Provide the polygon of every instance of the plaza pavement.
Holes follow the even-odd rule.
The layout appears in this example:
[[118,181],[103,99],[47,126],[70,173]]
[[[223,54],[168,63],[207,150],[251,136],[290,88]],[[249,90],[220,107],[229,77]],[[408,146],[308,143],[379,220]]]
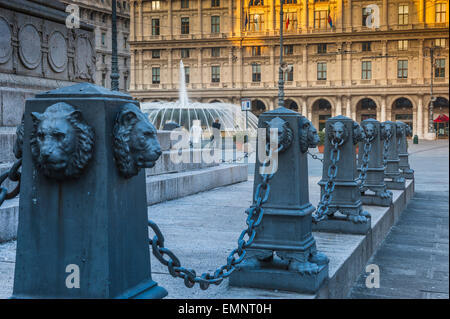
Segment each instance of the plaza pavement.
[[[253,181],[251,177],[249,181],[228,186],[170,201],[150,206],[148,210],[150,219],[154,220],[160,227],[165,236],[165,246],[173,250],[185,267],[193,268],[200,274],[206,271],[211,272],[226,262],[226,258],[232,249],[236,247],[237,238],[246,225],[244,211],[251,203]],[[427,272],[436,279],[441,278],[447,280],[447,288],[440,286],[438,291],[444,289],[443,294],[448,296],[448,210],[443,209],[433,225],[433,215],[438,212],[432,204],[420,204],[423,198],[431,197],[435,194],[440,196],[441,201],[448,201],[448,141],[423,142],[414,146],[410,140],[411,165],[416,171],[416,200],[410,206],[418,202],[420,212],[428,212],[428,214],[416,214],[417,224],[431,227],[431,232],[437,229],[444,235],[434,243],[434,248],[424,246],[398,245],[399,251],[396,255],[399,257],[416,250],[431,249],[430,258],[434,270]],[[229,287],[227,279],[219,286],[212,286],[206,291],[202,291],[197,285],[190,289],[185,287],[181,279],[171,277],[166,268],[152,256],[152,278],[169,291],[169,298],[309,298],[313,296],[287,292]],[[15,254],[15,242],[0,244],[0,298],[8,298],[12,292]],[[419,298],[436,297],[425,284],[426,279],[422,271],[414,272],[408,269],[409,264],[419,269],[429,264],[417,262],[414,266],[414,260],[402,261],[404,265],[403,273],[408,276],[406,286],[415,281],[419,287],[423,285],[424,295],[415,295]],[[316,206],[319,199],[319,188],[318,183],[321,173],[321,162],[310,158],[309,163],[310,201]],[[398,262],[395,258],[381,260],[381,285],[386,284],[389,277],[382,278],[392,268],[390,262],[397,267]],[[407,238],[415,242],[422,242],[420,230],[412,228]],[[396,296],[381,295],[387,297],[411,297],[398,288]],[[249,178],[253,175],[254,165],[249,166]],[[338,262],[332,262],[330,266],[330,270],[338,266]],[[430,215],[424,224],[421,215]],[[314,233],[315,238],[320,238],[324,234]],[[332,241],[333,235],[327,233],[327,239]],[[401,280],[396,280],[395,285],[402,285]],[[362,295],[352,295],[352,297],[367,297]],[[341,249],[347,249],[344,241]],[[442,259],[446,255],[446,262]],[[396,274],[403,274],[400,270]]]

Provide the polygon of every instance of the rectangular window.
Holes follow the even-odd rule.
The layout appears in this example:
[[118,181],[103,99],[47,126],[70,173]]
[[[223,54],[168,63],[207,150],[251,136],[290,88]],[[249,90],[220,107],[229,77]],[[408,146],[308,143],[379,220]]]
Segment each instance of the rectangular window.
[[103,53],[102,58],[102,63],[105,64],[106,62],[106,57]]
[[189,8],[189,0],[181,0],[181,8]]
[[298,2],[295,0],[285,0],[284,3],[287,4],[295,4]]
[[181,34],[189,34],[189,19],[188,17],[185,17],[181,18]]
[[261,56],[261,47],[259,46],[256,46],[252,47],[252,56]]
[[211,69],[211,82],[216,83],[220,82],[220,66],[212,66]]
[[104,45],[106,44],[106,33],[102,32],[101,37],[101,44]]
[[398,76],[396,76],[400,79],[406,79],[408,76],[408,60],[398,60]]
[[250,31],[254,31],[256,32],[264,30],[264,15],[256,14],[250,14],[249,19],[250,27]]
[[218,16],[211,16],[211,33],[219,33],[220,31],[220,17]]
[[256,63],[252,64],[252,82],[261,82],[261,65]]
[[288,70],[284,73],[284,81],[290,82],[288,81],[293,81],[294,73],[294,69],[293,65],[289,65],[289,66]]
[[371,51],[371,42],[363,42],[362,45],[362,51],[365,52]]
[[370,80],[371,78],[371,61],[362,61],[362,77],[360,77],[364,80]]
[[220,0],[211,0],[211,7],[220,7]]
[[292,45],[284,45],[284,54],[287,55],[292,55],[294,50],[294,46]]
[[160,51],[159,49],[156,49],[152,50],[152,58],[157,59],[161,58],[160,57]]
[[158,19],[152,19],[152,34],[153,36],[157,36],[160,35],[160,20]]
[[104,73],[102,73],[102,86],[105,87],[106,87],[106,74]]
[[160,1],[152,1],[151,6],[152,6],[152,10],[160,10]]
[[314,13],[314,27],[317,29],[322,29],[327,28],[328,23],[327,22],[327,17],[328,11],[326,10],[316,10]]
[[152,70],[152,83],[155,84],[160,84],[160,68],[158,67],[153,67]]
[[440,47],[445,48],[446,46],[446,39],[444,38],[438,38],[440,39],[435,39],[435,45],[436,47]]
[[124,39],[123,46],[125,48],[127,48],[127,44],[128,38],[125,36],[124,35]]
[[403,51],[408,49],[408,40],[398,40],[398,50]]
[[[363,8],[362,9],[362,26],[366,26],[367,28],[367,18],[368,18],[372,11],[370,8],[365,7]],[[373,24],[373,18],[372,16],[372,21],[371,21]]]
[[126,68],[127,64],[127,60],[128,62],[127,58],[124,58],[124,65]]
[[317,46],[317,53],[321,54],[322,53],[326,53],[327,51],[327,44],[323,43],[319,44]]
[[190,83],[190,67],[186,67],[184,68],[185,72],[185,83]]
[[436,59],[435,70],[435,77],[438,78],[444,78],[445,76],[445,59],[443,58],[439,58],[441,59]]
[[257,6],[262,5],[260,6],[264,5],[264,0],[250,0],[249,2],[249,6]]
[[435,19],[436,23],[445,23],[446,21],[446,3],[436,3],[436,14]]
[[211,48],[211,57],[220,57],[220,48],[214,47],[215,48]]
[[398,7],[398,24],[401,25],[407,25],[409,20],[409,7],[408,5],[400,4]]
[[327,78],[327,66],[326,62],[320,62],[318,63],[317,64],[317,80],[326,80]]
[[180,50],[181,59],[182,58],[189,58],[190,56],[190,50],[186,48],[184,48]]

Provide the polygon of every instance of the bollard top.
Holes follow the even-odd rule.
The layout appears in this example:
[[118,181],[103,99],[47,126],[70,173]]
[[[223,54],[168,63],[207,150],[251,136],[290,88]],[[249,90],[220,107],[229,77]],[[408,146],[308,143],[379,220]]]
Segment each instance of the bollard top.
[[352,121],[354,120],[350,118],[342,115],[337,115],[337,116],[329,118],[329,120],[336,121],[334,120],[347,121]]
[[377,120],[372,118],[369,118],[364,120],[360,123],[381,123]]
[[125,93],[118,91],[112,91],[103,87],[87,82],[83,82],[70,86],[59,88],[41,93],[37,94],[35,98],[43,98],[74,97],[87,97],[118,98],[122,99],[133,100],[131,96]]
[[290,115],[301,116],[301,114],[297,112],[284,107],[279,107],[273,110],[267,111],[260,115]]

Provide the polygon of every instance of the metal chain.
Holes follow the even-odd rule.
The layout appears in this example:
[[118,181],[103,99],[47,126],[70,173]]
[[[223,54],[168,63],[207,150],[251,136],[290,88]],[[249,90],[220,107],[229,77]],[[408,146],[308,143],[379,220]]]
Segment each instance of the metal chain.
[[387,158],[388,150],[390,145],[392,134],[391,132],[388,136],[387,133],[384,138],[383,149],[383,165],[386,166],[387,164]]
[[359,177],[355,180],[360,182],[359,185],[360,190],[362,190],[364,186],[367,177],[367,173],[369,164],[370,154],[372,147],[372,142],[374,138],[373,136],[371,137],[366,137],[365,140],[363,152],[362,157],[362,164],[361,164]]
[[[19,194],[20,190],[20,184],[21,174],[19,171],[20,166],[21,168],[22,163],[22,159],[18,159],[14,164],[9,171],[7,171],[1,175],[0,176],[0,207],[6,199],[7,200],[8,200],[13,198]],[[1,186],[3,183],[8,177],[10,181],[17,182],[18,182],[16,187],[10,192],[8,192],[7,188]]]
[[220,162],[223,163],[232,163],[241,161],[242,159],[247,158],[254,153],[256,152],[254,151],[253,151],[249,153],[245,152],[243,153],[245,154],[235,159],[228,160],[220,159]]
[[323,158],[321,158],[316,155],[309,152],[309,149],[307,152],[313,159],[321,161],[323,164]]
[[[256,229],[260,224],[262,220],[264,212],[262,205],[267,202],[270,191],[270,187],[269,182],[273,177],[277,168],[277,163],[273,155],[272,149],[269,149],[267,158],[260,166],[267,167],[271,162],[272,168],[270,174],[260,174],[262,181],[256,188],[254,198],[254,204],[247,210],[248,216],[246,222],[248,227],[242,231],[238,239],[238,247],[233,250],[227,258],[227,264],[220,267],[213,274],[203,273],[200,277],[196,275],[195,270],[182,267],[180,261],[170,249],[164,247],[164,237],[157,224],[150,220],[148,222],[148,226],[154,231],[155,235],[149,242],[152,247],[153,255],[163,264],[168,267],[169,272],[173,277],[184,278],[184,284],[190,289],[198,282],[201,289],[206,290],[212,284],[218,285],[234,271],[237,265],[243,261],[246,254],[246,249],[252,245],[256,234]],[[278,153],[282,151],[283,145],[274,152]],[[163,258],[165,254],[169,259]],[[247,236],[247,240],[243,239]]]
[[327,215],[332,198],[332,194],[335,188],[335,179],[337,175],[338,169],[337,165],[339,161],[340,155],[340,151],[339,147],[343,145],[344,141],[343,139],[338,141],[334,139],[330,141],[333,147],[331,150],[330,157],[331,163],[328,169],[327,176],[328,174],[328,180],[325,185],[323,194],[316,210],[312,215],[313,222],[318,222],[325,219]]

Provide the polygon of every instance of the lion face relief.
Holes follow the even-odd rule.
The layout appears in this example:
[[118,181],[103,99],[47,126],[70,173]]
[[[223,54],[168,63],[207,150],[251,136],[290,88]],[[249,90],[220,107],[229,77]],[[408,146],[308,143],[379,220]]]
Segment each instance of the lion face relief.
[[292,130],[289,125],[289,123],[278,117],[276,117],[269,121],[265,121],[264,123],[266,127],[266,143],[269,143],[270,139],[270,129],[277,129],[278,134],[277,143],[278,147],[282,147],[281,153],[286,150],[290,147],[293,139],[293,134]]
[[68,104],[61,102],[50,106],[42,114],[34,112],[30,113],[34,124],[30,138],[31,152],[33,160],[38,169],[46,176],[54,179],[61,180],[65,178],[78,178],[92,157],[94,142],[94,132],[92,128],[86,124],[81,113]]
[[412,130],[410,126],[409,125],[405,125],[405,132],[406,136],[412,136]]
[[365,135],[364,131],[361,127],[357,122],[353,121],[352,127],[353,129],[353,144],[357,144],[359,142],[364,140],[365,139]]
[[116,163],[120,173],[123,177],[128,178],[137,175],[141,168],[150,168],[154,166],[161,154],[160,144],[157,138],[157,132],[154,126],[150,123],[148,119],[137,106],[131,103],[127,103],[122,107],[117,116],[113,132],[113,149]]
[[363,126],[364,133],[367,138],[372,139],[376,137],[377,135],[377,131],[375,125],[372,123],[368,123]]
[[327,127],[327,134],[330,141],[341,142],[341,141],[345,142],[347,138],[347,132],[345,126],[342,122],[334,122]]
[[382,123],[381,126],[381,130],[383,139],[389,139],[392,135],[392,133],[393,129],[391,124],[389,123]]
[[312,124],[306,117],[302,117],[300,120],[300,127],[299,134],[300,146],[301,152],[305,152],[309,149],[307,148],[312,148],[316,147],[320,140],[316,129]]

